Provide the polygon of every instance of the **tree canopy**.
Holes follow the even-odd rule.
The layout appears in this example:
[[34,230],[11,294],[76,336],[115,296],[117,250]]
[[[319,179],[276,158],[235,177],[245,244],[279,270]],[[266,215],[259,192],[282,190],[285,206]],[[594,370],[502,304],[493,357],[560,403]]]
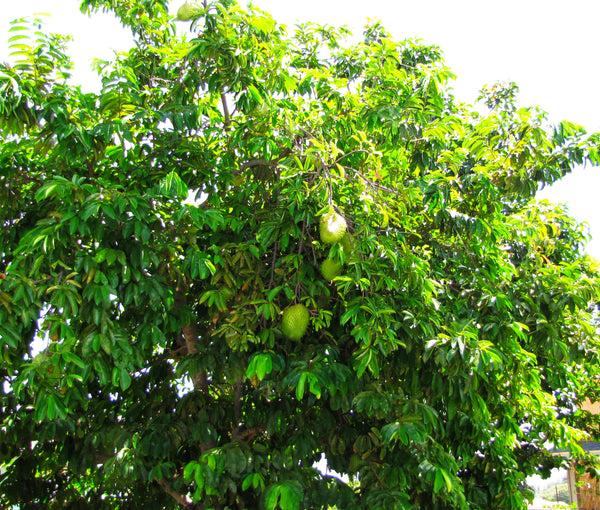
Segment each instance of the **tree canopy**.
[[[517,106],[515,84],[485,86],[478,109],[456,101],[440,50],[413,40],[394,41],[378,22],[367,26],[362,37],[350,37],[345,29],[308,23],[287,30],[262,11],[224,0],[186,6],[177,22],[163,0],[83,0],[81,11],[112,10],[133,33],[133,48],[95,65],[103,83],[99,92],[85,92],[72,80],[67,37],[45,33],[39,20],[15,20],[10,31],[11,63],[0,64],[0,379],[0,500],[26,508],[164,508],[297,510],[301,508],[404,509],[524,508],[533,494],[524,483],[528,474],[547,472],[564,461],[550,450],[558,447],[585,461],[579,442],[597,431],[597,424],[579,405],[598,396],[597,305],[600,293],[597,262],[585,254],[586,231],[560,207],[535,198],[538,189],[561,178],[577,164],[599,165],[599,136],[567,121],[550,127],[541,109]],[[342,236],[322,234],[322,219],[334,215]],[[326,458],[327,472],[315,465]]]

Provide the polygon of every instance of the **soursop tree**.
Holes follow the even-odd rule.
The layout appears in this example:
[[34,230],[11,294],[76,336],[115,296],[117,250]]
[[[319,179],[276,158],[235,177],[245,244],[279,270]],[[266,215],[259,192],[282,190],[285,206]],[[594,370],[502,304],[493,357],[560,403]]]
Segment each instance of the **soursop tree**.
[[[345,30],[309,23],[287,31],[266,13],[225,0],[191,4],[175,23],[177,8],[159,0],[84,0],[82,11],[112,10],[133,33],[132,49],[96,66],[103,83],[98,92],[84,92],[71,80],[67,40],[21,20],[13,24],[14,38],[12,62],[0,65],[0,355],[0,498],[7,506],[58,508],[184,508],[292,510],[302,508],[403,509],[524,508],[531,495],[525,476],[563,463],[549,448],[563,448],[582,459],[579,441],[594,434],[592,423],[578,408],[585,399],[596,400],[598,371],[597,306],[599,291],[596,262],[584,254],[585,232],[561,207],[535,200],[536,192],[584,162],[598,164],[598,137],[567,121],[548,127],[542,110],[517,106],[515,85],[495,85],[481,91],[485,113],[456,101],[439,49],[408,40],[394,42],[379,23],[367,26],[362,41],[347,43]],[[286,337],[281,317],[288,309],[309,313],[306,330]],[[345,228],[328,243],[321,240],[321,220],[333,211]],[[330,471],[315,467],[324,458]]]

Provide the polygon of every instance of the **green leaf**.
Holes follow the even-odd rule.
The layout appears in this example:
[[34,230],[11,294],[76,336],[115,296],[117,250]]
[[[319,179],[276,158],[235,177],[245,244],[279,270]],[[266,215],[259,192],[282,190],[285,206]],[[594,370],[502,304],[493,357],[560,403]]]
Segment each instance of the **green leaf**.
[[247,475],[246,476],[242,483],[242,491],[246,491],[247,490],[253,485],[255,473],[251,473]]
[[56,414],[56,403],[54,395],[50,394],[49,394],[45,400],[46,410],[46,416],[48,420],[52,420],[55,418]]
[[301,401],[304,395],[304,389],[306,381],[309,377],[310,374],[307,372],[303,372],[300,376],[296,388],[296,398]]
[[14,329],[0,325],[0,340],[13,349],[17,349],[20,341],[20,337]]
[[194,481],[196,482],[197,488],[197,492],[201,493],[201,492],[205,485],[205,480],[203,472],[202,465],[201,464],[197,464],[195,468],[194,477]]
[[195,475],[195,471],[198,464],[196,461],[192,461],[188,463],[187,463],[185,467],[183,472],[184,476],[184,479],[189,482]]
[[276,484],[269,487],[265,495],[265,510],[276,510],[279,500],[281,496],[281,485]]
[[317,400],[321,398],[321,386],[319,381],[317,377],[313,374],[309,374],[310,376],[310,382],[309,389],[312,394],[316,396]]
[[180,198],[186,198],[188,194],[188,188],[181,178],[177,172],[173,171],[167,174],[160,184],[160,192],[168,196],[172,196]]
[[280,505],[282,510],[298,510],[300,507],[301,498],[302,494],[299,490],[294,484],[288,482],[281,486],[281,491]]
[[131,383],[131,377],[128,370],[126,368],[122,367],[120,370],[120,386],[123,391],[127,390],[130,387]]
[[434,492],[438,493],[444,485],[449,493],[452,491],[453,485],[452,481],[447,471],[442,468],[437,467],[435,473]]
[[259,380],[263,380],[266,374],[269,374],[272,370],[272,362],[270,354],[263,354],[258,356],[257,357],[257,361],[256,374]]
[[72,352],[66,351],[61,354],[64,359],[69,363],[73,363],[77,365],[79,368],[84,369],[88,366],[87,365],[81,358]]

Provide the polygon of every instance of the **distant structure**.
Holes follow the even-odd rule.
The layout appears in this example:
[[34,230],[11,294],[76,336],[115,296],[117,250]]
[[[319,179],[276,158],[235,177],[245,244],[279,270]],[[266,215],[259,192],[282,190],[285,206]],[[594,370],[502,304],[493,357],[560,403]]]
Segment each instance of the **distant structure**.
[[[574,463],[568,471],[568,482],[570,498],[571,503],[576,503],[577,510],[600,510],[600,481],[587,473],[581,474],[577,474]],[[588,453],[600,456],[600,443],[596,442],[582,442],[581,446]],[[600,414],[600,402],[592,403],[588,401],[582,406],[583,410],[596,414]],[[562,452],[558,454],[566,454]]]

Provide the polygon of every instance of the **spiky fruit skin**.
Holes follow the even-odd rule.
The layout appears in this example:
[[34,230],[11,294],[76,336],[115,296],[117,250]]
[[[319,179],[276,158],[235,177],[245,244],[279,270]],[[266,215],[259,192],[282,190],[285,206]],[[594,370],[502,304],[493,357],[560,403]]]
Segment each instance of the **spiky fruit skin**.
[[269,107],[266,102],[261,102],[254,110],[254,114],[258,117],[262,117],[266,116],[269,111]]
[[284,335],[291,340],[295,341],[300,340],[307,330],[309,321],[309,313],[307,308],[301,304],[297,304],[289,307],[285,310],[283,314],[282,327]]
[[333,244],[340,241],[344,236],[346,232],[347,226],[345,219],[333,210],[332,210],[321,218],[319,228],[320,226],[320,235],[321,241],[325,244]]
[[182,21],[189,21],[194,19],[202,13],[202,9],[194,6],[187,2],[180,6],[177,12],[177,20]]
[[352,252],[352,242],[350,238],[350,235],[346,232],[344,236],[342,238],[340,242],[340,244],[344,252],[344,254],[347,258]]
[[340,261],[332,259],[327,259],[322,262],[321,267],[321,272],[323,276],[326,280],[330,281],[340,275],[342,270],[342,264]]

